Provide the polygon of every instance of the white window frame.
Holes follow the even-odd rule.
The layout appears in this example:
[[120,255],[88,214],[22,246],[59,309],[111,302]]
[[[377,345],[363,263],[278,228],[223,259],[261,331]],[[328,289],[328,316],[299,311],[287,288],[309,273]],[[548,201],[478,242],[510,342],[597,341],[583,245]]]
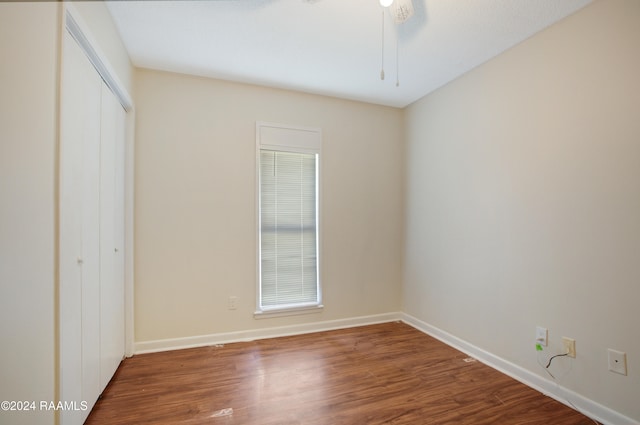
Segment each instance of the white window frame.
[[[321,312],[323,309],[322,299],[321,260],[321,207],[322,203],[321,196],[321,190],[322,133],[321,129],[287,125],[258,121],[256,125],[256,202],[257,244],[256,251],[257,267],[256,310],[254,314],[254,318],[276,317]],[[261,247],[262,243],[261,210],[260,151],[264,150],[313,154],[317,154],[316,169],[316,227],[317,284],[318,298],[317,303],[269,307],[263,307],[261,301],[262,296]]]

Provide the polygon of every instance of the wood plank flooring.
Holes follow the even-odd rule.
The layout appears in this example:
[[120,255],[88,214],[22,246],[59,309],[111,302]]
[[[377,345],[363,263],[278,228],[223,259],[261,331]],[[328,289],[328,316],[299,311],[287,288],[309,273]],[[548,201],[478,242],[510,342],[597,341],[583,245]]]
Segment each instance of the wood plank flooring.
[[178,424],[341,425],[401,424],[536,425],[593,425],[594,421],[479,362],[464,362],[467,356],[403,323],[387,323],[341,330],[249,342],[134,356],[125,360],[87,420],[88,425]]

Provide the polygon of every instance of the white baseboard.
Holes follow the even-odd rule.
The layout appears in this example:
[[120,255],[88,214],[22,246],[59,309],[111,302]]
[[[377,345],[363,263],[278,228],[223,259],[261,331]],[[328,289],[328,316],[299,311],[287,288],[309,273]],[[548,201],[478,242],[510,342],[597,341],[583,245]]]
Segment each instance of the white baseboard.
[[605,425],[640,425],[640,422],[625,416],[583,396],[559,385],[532,372],[486,351],[446,332],[405,313],[400,313],[401,320],[413,327],[476,359],[489,366],[562,403],[573,408]]
[[401,320],[402,314],[398,312],[326,321],[287,326],[242,331],[169,339],[135,342],[134,354],[141,354],[198,347],[247,341],[323,331],[347,328]]

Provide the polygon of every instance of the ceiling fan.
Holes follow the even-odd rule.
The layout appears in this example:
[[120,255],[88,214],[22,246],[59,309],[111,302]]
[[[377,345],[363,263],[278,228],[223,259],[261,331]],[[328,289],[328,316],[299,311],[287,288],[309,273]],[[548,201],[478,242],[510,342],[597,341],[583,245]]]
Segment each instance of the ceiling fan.
[[[379,0],[381,6],[388,9],[393,18],[395,23],[398,24],[404,23],[407,20],[413,16],[414,10],[412,0]],[[304,2],[312,4],[317,2],[321,0],[303,0]]]
[[413,16],[414,10],[412,0],[380,0],[381,6],[387,8],[392,16],[396,24],[401,24],[405,22]]
[[[384,65],[384,23],[385,19],[384,14],[384,9],[388,9],[396,25],[402,24],[412,17],[414,13],[414,10],[412,0],[379,0],[382,7],[384,8],[382,14],[382,63],[380,75],[381,80],[385,80]],[[399,77],[398,40],[396,37],[396,87],[400,86]]]
[[[404,23],[414,15],[414,9],[412,0],[379,0],[380,5],[383,7],[382,14],[382,65],[380,75],[381,80],[385,80],[384,63],[384,26],[385,18],[384,13],[385,9],[388,10],[393,19],[395,24],[399,25]],[[396,86],[399,87],[398,43],[396,38]],[[320,0],[303,0],[304,2],[312,4]]]

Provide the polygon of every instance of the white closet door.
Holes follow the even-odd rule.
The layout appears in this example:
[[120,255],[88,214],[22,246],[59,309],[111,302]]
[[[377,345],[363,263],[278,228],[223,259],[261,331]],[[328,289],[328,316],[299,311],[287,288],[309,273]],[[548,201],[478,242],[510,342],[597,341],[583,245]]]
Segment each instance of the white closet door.
[[65,31],[61,89],[60,199],[60,395],[61,401],[79,403],[86,401],[88,409],[66,410],[60,412],[61,425],[82,424],[124,356],[125,346],[124,275],[124,166],[125,112],[73,38]]
[[124,249],[124,150],[125,128],[125,111],[107,86],[103,82],[102,89],[102,100],[100,172],[100,344],[101,348],[100,371],[100,392],[104,389],[115,372],[123,357],[125,340],[124,331]]
[[[91,408],[99,395],[99,360],[100,356],[99,325],[100,270],[99,261],[99,179],[101,93],[102,81],[84,54],[69,34],[65,32],[64,49],[64,62],[61,86],[60,206],[60,313],[61,401],[78,402],[86,400]],[[69,410],[61,414],[61,424],[83,423],[89,411]]]

